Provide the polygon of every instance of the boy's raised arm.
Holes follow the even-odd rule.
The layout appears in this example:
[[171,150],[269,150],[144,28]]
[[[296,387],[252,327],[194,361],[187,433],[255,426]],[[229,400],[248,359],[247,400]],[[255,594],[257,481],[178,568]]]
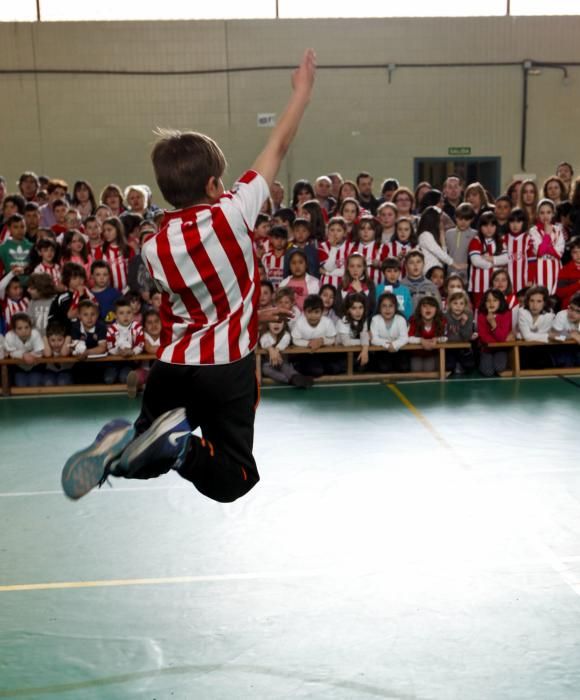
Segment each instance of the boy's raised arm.
[[292,95],[282,115],[273,130],[266,145],[255,161],[253,169],[263,176],[269,187],[272,185],[281,163],[295,135],[311,95],[316,71],[316,56],[313,49],[307,49],[299,66],[292,74]]

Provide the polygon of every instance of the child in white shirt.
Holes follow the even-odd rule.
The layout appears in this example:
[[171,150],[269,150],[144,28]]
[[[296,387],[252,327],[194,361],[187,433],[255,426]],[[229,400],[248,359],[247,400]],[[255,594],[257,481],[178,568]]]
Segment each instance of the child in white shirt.
[[[314,353],[322,347],[335,345],[336,329],[334,324],[328,317],[323,315],[323,302],[319,295],[309,295],[304,302],[303,315],[297,319],[292,328],[292,340],[295,346],[299,347],[308,348]],[[342,370],[343,362],[333,360],[331,355],[311,356],[301,356],[297,362],[296,367],[300,373],[308,376],[317,377],[327,374],[337,374]]]
[[34,387],[42,385],[43,371],[35,368],[43,355],[44,343],[40,332],[34,328],[30,317],[24,313],[17,313],[12,316],[11,323],[11,329],[6,335],[4,343],[6,353],[9,357],[23,360],[23,364],[19,364],[14,374],[14,383],[16,387]]

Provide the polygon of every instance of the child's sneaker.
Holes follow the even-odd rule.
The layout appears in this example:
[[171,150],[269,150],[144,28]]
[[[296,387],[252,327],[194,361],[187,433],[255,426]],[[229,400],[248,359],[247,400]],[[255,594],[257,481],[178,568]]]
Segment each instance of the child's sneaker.
[[105,425],[98,434],[94,442],[89,446],[73,454],[66,462],[61,475],[61,481],[64,492],[70,499],[77,500],[104,481],[109,473],[108,468],[113,461],[118,458],[136,434],[131,423],[124,419],[114,419]]
[[120,459],[115,464],[113,471],[114,475],[129,478],[141,471],[148,471],[148,468],[154,467],[161,473],[172,468],[177,468],[185,455],[192,435],[191,428],[187,420],[185,408],[178,408],[165,413],[158,417],[147,430],[136,438],[123,453]]

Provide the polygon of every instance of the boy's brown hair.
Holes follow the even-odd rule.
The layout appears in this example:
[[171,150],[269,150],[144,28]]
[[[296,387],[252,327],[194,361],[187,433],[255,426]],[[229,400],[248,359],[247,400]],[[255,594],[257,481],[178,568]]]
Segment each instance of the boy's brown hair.
[[165,199],[174,207],[178,209],[193,205],[206,197],[206,185],[211,178],[221,179],[227,165],[225,156],[215,141],[203,134],[195,132],[183,132],[176,130],[158,129],[155,134],[160,137],[153,149],[151,156],[157,183]]

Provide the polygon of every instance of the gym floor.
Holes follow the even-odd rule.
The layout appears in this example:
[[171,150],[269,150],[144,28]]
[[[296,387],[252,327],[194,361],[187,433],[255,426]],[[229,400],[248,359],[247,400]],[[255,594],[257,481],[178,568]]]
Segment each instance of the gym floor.
[[580,462],[578,458],[580,378],[480,380],[315,387],[312,391],[265,388],[257,417],[255,451],[263,481],[245,498],[228,506],[210,502],[173,473],[148,483],[117,480],[73,504],[60,493],[59,471],[68,454],[91,441],[103,423],[115,416],[136,417],[139,403],[120,396],[47,397],[0,400],[0,698],[95,700],[240,700],[387,698],[391,700],[577,700],[580,696]]

